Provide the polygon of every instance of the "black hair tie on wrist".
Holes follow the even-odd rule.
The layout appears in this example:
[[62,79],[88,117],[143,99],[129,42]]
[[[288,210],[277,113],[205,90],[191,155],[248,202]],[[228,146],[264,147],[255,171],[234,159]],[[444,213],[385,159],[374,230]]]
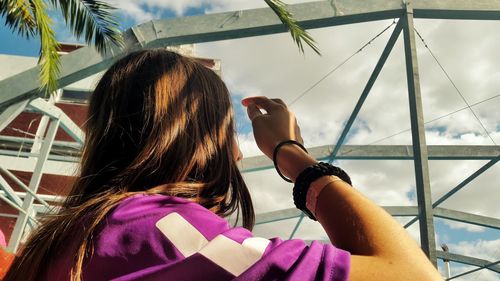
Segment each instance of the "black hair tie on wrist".
[[273,155],[273,160],[274,166],[278,174],[282,178],[286,181],[292,183],[293,181],[285,177],[281,172],[278,167],[277,162],[277,155],[280,148],[284,145],[289,144],[293,144],[298,146],[304,151],[307,153],[308,153],[307,149],[299,142],[294,140],[286,140],[281,142],[274,148]]
[[349,176],[344,170],[340,168],[327,163],[319,162],[306,168],[297,176],[295,184],[293,190],[293,198],[295,206],[309,216],[311,219],[316,220],[316,219],[312,213],[315,210],[308,210],[306,206],[307,196],[311,183],[323,176],[329,175],[336,176],[342,180],[350,185],[353,185]]

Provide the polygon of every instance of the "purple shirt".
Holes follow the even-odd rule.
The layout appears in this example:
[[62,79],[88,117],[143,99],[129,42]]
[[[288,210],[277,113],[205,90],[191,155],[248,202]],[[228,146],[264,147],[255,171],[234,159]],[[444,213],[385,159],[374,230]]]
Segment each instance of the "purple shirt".
[[[319,280],[348,280],[350,261],[350,254],[329,244],[314,242],[309,246],[303,240],[290,240],[255,238],[248,230],[239,227],[231,228],[226,221],[198,204],[174,197],[159,195],[137,195],[126,199],[111,211],[97,229],[93,239],[94,254],[84,262],[83,280],[114,280],[118,281],[133,280]],[[68,245],[66,252],[53,261],[48,273],[47,280],[68,280],[68,274],[76,248]]]

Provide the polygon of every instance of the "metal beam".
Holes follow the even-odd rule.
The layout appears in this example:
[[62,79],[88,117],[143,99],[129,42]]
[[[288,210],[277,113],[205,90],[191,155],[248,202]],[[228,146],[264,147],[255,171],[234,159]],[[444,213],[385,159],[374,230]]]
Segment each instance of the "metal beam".
[[[28,144],[32,144],[35,140],[32,138],[16,137],[14,136],[0,135],[0,143],[4,142],[21,143]],[[53,146],[57,146],[75,149],[80,149],[82,148],[82,144],[74,141],[61,141],[55,140]]]
[[[67,162],[61,158],[65,158],[60,156],[59,157],[51,155],[50,159],[43,168],[43,173],[49,174],[69,176],[74,176],[78,170],[78,161],[71,161]],[[29,172],[33,172],[36,166],[37,160],[35,159],[17,157],[15,154],[11,156],[0,155],[0,163],[2,163],[2,167],[9,170]],[[37,156],[40,154],[30,154],[33,156]]]
[[[111,64],[114,59],[132,50],[162,46],[215,41],[286,32],[286,28],[269,8],[256,9],[178,18],[167,20],[155,20],[136,26],[124,32],[125,46],[123,50],[113,49],[105,55],[98,54],[94,48],[85,47],[63,56],[61,60],[61,70],[59,82],[61,88],[105,69]],[[403,8],[400,0],[367,0],[361,1],[337,0],[335,1],[322,1],[288,5],[288,8],[302,26],[309,29],[371,21],[400,17],[403,13]],[[426,0],[417,0],[415,4],[415,15],[426,18],[481,19],[500,19],[500,3],[496,0],[485,1],[449,0],[432,1]],[[38,82],[39,66],[0,81],[0,106],[4,107],[21,100],[29,98],[38,94]]]
[[[32,227],[33,223],[36,226],[34,223],[38,223],[38,222],[34,216],[39,216],[47,214],[54,214],[58,213],[61,207],[56,205],[49,206],[49,207],[39,204],[33,204],[32,207],[32,212],[30,215],[30,223]],[[18,218],[20,214],[12,214],[0,213],[0,217],[14,218]],[[18,207],[13,207],[21,213],[27,213],[22,208]],[[4,198],[5,198],[4,194],[1,190],[0,193],[0,200],[2,196]]]
[[[112,50],[105,55],[101,55],[92,47],[84,47],[61,57],[61,70],[58,81],[61,88],[83,79],[104,70],[112,64],[114,56],[119,54],[121,51]],[[36,66],[32,68],[0,81],[0,108],[4,107],[16,102],[23,100],[32,99],[42,95],[39,91],[39,79],[40,67]]]
[[476,0],[472,1],[468,0],[413,0],[414,18],[446,19],[481,20],[498,20],[500,17],[500,1],[496,0]]
[[[157,20],[134,27],[135,35],[144,46],[158,46],[205,42],[232,39],[285,32],[286,29],[271,10],[267,8],[256,9],[189,17],[169,20]],[[287,7],[301,25],[308,29],[318,28],[386,19],[397,18],[404,14],[404,8],[401,0],[367,0],[361,1],[338,0],[334,1],[322,1],[288,5]],[[485,0],[476,1],[458,0],[440,0],[439,4],[426,0],[415,0],[417,13],[427,18],[437,17],[472,19],[500,19],[500,2],[496,0],[485,2]]]
[[[336,159],[343,160],[413,160],[413,154],[411,146],[401,145],[344,145],[339,151]],[[458,146],[450,145],[448,146],[428,146],[429,160],[489,160],[495,158],[500,152],[500,148],[495,146]],[[64,152],[65,142],[59,142],[55,141],[54,145],[58,144],[57,148],[53,147],[52,151],[58,153],[49,155],[47,164],[44,168],[44,173],[74,176],[80,161],[79,154],[72,150],[65,154]],[[0,149],[0,161],[5,169],[21,171],[33,171],[36,161],[28,158],[39,156],[29,152],[21,152],[17,149],[13,150]],[[273,168],[272,162],[266,156],[256,156],[243,159],[242,164],[242,172],[251,172]],[[308,148],[311,155],[319,160],[323,160],[328,159],[335,147],[330,145]],[[67,142],[68,148],[73,149],[76,143],[72,142]],[[20,137],[18,141],[23,141]]]
[[11,200],[12,202],[18,206],[20,206],[22,205],[22,201],[15,192],[14,190],[3,177],[4,176],[0,175],[0,190],[2,190],[5,192],[5,196]]
[[[340,149],[337,159],[346,160],[413,160],[413,155],[411,146],[401,145],[396,145],[392,146],[386,145],[345,145]],[[487,160],[495,158],[500,151],[500,148],[493,146],[448,146],[428,146],[429,160]],[[37,161],[28,158],[38,156],[39,155],[26,152],[22,152],[11,150],[0,150],[0,161],[5,169],[32,172]],[[44,168],[44,173],[70,176],[74,176],[78,168],[80,158],[72,156],[56,155],[50,154],[48,160],[47,164]],[[273,168],[272,162],[266,156],[256,156],[243,159],[242,164],[242,172],[251,172]],[[327,159],[333,150],[335,146],[327,145],[307,149],[317,160],[323,160]],[[75,143],[68,143],[69,147],[73,147]],[[63,143],[58,144],[63,147]]]
[[[181,20],[177,19],[169,20],[156,20],[137,26],[136,30],[140,32],[145,46],[159,46],[206,42],[272,34],[286,32],[286,28],[269,8],[255,9],[197,16],[185,17]],[[395,18],[402,15],[401,0],[366,0],[362,2],[345,0],[337,0],[333,2],[323,1],[287,5],[287,9],[292,13],[297,21],[305,28],[310,29],[364,22]]]
[[500,261],[496,261],[486,265],[479,267],[475,269],[470,270],[454,276],[446,279],[446,281],[458,278],[459,277],[463,276],[479,271],[479,270],[488,269],[493,266],[500,264]]
[[[37,222],[34,216],[36,216],[36,213],[32,211],[26,211],[22,209],[23,202],[17,192],[15,192],[13,188],[9,185],[2,175],[0,175],[0,191],[2,196],[1,199],[2,199],[8,204],[15,209],[19,211],[28,216],[31,220],[29,221],[30,225]],[[8,171],[3,173],[10,177],[10,175]]]
[[29,106],[37,110],[41,113],[51,118],[60,120],[60,125],[65,131],[67,133],[76,141],[80,143],[84,143],[84,133],[61,109],[54,105],[48,102],[41,98],[33,99],[29,104]]
[[0,115],[0,131],[2,131],[20,114],[25,108],[29,101],[28,100],[24,100],[17,103],[11,105],[3,111]]
[[0,213],[0,217],[13,218],[17,218],[18,216],[18,214],[1,213]]
[[299,210],[295,208],[288,208],[290,209],[286,209],[275,211],[258,214],[256,214],[255,219],[255,223],[256,225],[261,224],[270,223],[283,220],[295,218],[299,217],[302,212]]
[[[412,146],[408,145],[344,145],[339,150],[336,157],[337,160],[413,160],[413,151]],[[444,145],[432,145],[428,147],[428,160],[488,160],[495,159],[500,153],[500,147],[496,146],[466,146]],[[254,157],[248,157],[242,160],[242,170],[245,172],[250,172],[273,168],[272,161],[265,156],[256,156]],[[317,160],[323,160],[328,159],[336,147],[332,145],[321,146],[308,148],[309,153]]]
[[[298,218],[302,213],[301,211],[295,208],[287,208],[289,209],[284,209],[276,211],[268,212],[264,213],[256,214],[256,224],[262,224],[285,220],[290,219]],[[418,214],[418,208],[414,206],[383,206],[382,208],[386,211],[393,216],[399,217],[412,216]]]
[[[436,208],[434,211],[434,216],[440,218],[476,225],[496,229],[500,229],[500,219],[483,216],[459,211],[442,208]],[[276,211],[256,214],[256,225],[270,223],[285,220],[298,218],[302,213],[301,211],[295,208],[289,208]],[[394,217],[399,217],[414,216],[418,214],[418,207],[412,206],[382,206],[382,208]]]
[[[49,194],[42,194],[38,193],[37,196],[42,199],[46,201],[44,202],[56,203],[58,204],[63,202],[65,199],[65,197],[64,196]],[[30,193],[17,191],[14,193],[20,198],[25,198],[27,194],[29,194]],[[6,195],[5,191],[0,189],[0,194],[4,195],[5,196]],[[50,206],[48,207],[53,207],[54,205]],[[39,206],[43,206],[45,205],[41,205]]]
[[[34,153],[30,152],[22,151],[7,149],[0,149],[0,156],[13,156],[16,158],[21,158],[19,159],[36,157],[40,154],[38,153]],[[80,159],[79,157],[80,155],[79,154],[77,158],[72,152],[68,155],[69,156],[56,154],[60,152],[60,149],[59,151],[55,150],[54,153],[49,155],[49,159],[51,160],[63,162],[75,163],[79,163]]]
[[382,206],[383,209],[391,215],[396,217],[400,217],[413,216],[417,214],[418,214],[418,207],[412,206]]
[[[460,190],[473,180],[495,164],[500,160],[500,156],[497,156],[484,165],[475,172],[460,183],[455,187],[442,196],[431,205],[434,209],[454,194]],[[419,219],[416,217],[409,221],[404,227],[406,228],[410,226]]]
[[23,215],[35,222],[37,222],[37,220],[29,214],[28,215],[27,211],[26,211],[6,197],[2,194],[0,194],[0,199],[6,203],[10,206],[18,211]]
[[436,251],[436,255],[439,259],[448,260],[464,264],[471,265],[479,267],[484,267],[488,265],[490,266],[487,268],[495,272],[500,273],[500,265],[491,265],[493,263],[491,261],[475,258],[463,255],[451,253],[449,252],[440,251]]
[[428,155],[425,134],[422,99],[420,88],[418,62],[414,31],[413,16],[413,10],[411,4],[407,2],[405,16],[401,19],[404,23],[403,25],[406,68],[409,99],[412,134],[416,187],[417,199],[419,211],[420,240],[422,249],[436,267],[435,244],[435,237],[431,195],[428,162]]
[[292,231],[289,237],[289,241],[291,238],[292,240],[294,236],[298,230],[299,227],[303,220],[305,216],[305,215],[302,211],[301,214],[300,213],[299,218]]
[[[39,202],[47,207],[49,207],[49,204],[42,199],[39,195],[34,192],[20,180],[13,174],[9,171],[6,169],[2,167],[0,167],[0,171],[6,175],[12,180],[21,188],[32,196]],[[18,194],[16,193],[15,193],[16,195]]]
[[459,211],[442,208],[434,208],[434,216],[440,218],[466,223],[480,226],[487,227],[500,230],[500,219],[468,213]]
[[[21,157],[32,157],[37,155],[39,153],[34,153],[31,151],[26,151],[30,148],[30,143],[12,142],[2,142],[0,139],[0,155],[12,156]],[[79,158],[81,155],[81,149],[70,148],[67,146],[61,147],[54,144],[49,159],[62,161],[69,162],[73,162],[78,163],[80,159]]]
[[[44,166],[47,159],[58,129],[60,123],[58,119],[54,119],[56,120],[52,120],[49,127],[42,146],[40,154],[37,160],[36,165],[34,170],[29,184],[29,188],[36,193],[38,189],[39,184],[41,180]],[[25,229],[28,217],[26,214],[21,213],[16,221],[16,223],[7,248],[10,252],[16,252],[19,245]],[[34,197],[28,194],[23,202],[22,209],[29,213],[32,211],[32,206]]]
[[333,151],[330,156],[328,161],[329,163],[333,162],[345,140],[358,114],[381,71],[394,46],[401,32],[402,28],[402,21],[398,21],[375,67],[352,112],[339,138]]
[[[343,160],[413,160],[413,153],[410,145],[344,145],[339,151],[336,159]],[[494,159],[500,152],[500,147],[496,146],[487,146],[437,145],[428,147],[429,160],[487,160]],[[74,142],[67,142],[55,141],[53,149],[57,154],[50,154],[49,160],[59,161],[73,163],[79,163],[79,153],[75,149],[79,146]],[[265,156],[246,157],[242,163],[245,171],[251,171],[272,168],[272,162]],[[321,160],[328,159],[335,147],[330,145],[308,148],[308,150],[316,159]],[[21,152],[17,149],[0,149],[0,156],[31,157],[39,155],[28,152]],[[22,142],[23,138],[17,138],[14,142]],[[71,150],[65,154],[64,146]],[[33,142],[33,139],[25,139],[27,143]]]

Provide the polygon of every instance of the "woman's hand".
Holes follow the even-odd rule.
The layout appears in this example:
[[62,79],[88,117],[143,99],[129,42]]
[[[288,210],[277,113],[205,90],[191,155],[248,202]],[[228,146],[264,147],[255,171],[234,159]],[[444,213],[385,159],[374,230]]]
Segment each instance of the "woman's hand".
[[[272,159],[274,148],[281,142],[285,140],[295,140],[303,144],[303,140],[300,133],[300,129],[293,113],[289,111],[285,103],[280,99],[270,99],[266,97],[260,96],[258,97],[251,97],[242,100],[242,104],[247,107],[247,112],[252,124],[256,142],[260,150],[267,156]],[[262,112],[263,109],[265,113]]]

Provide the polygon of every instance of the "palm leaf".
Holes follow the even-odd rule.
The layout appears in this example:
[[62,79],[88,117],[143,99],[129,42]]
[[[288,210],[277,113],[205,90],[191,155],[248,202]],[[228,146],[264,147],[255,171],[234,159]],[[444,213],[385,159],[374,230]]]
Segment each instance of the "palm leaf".
[[286,8],[286,4],[279,0],[264,0],[279,18],[284,25],[288,28],[293,39],[302,53],[304,53],[303,41],[315,52],[319,55],[321,55],[319,49],[316,45],[315,41],[308,32],[301,27],[293,17],[293,16]]
[[30,0],[34,17],[41,43],[40,51],[39,64],[41,66],[40,75],[40,88],[47,94],[57,89],[57,80],[59,73],[59,55],[57,51],[59,47],[59,45],[55,37],[55,33],[52,27],[53,23],[48,14],[44,0]]
[[0,16],[5,16],[5,24],[13,30],[18,32],[18,34],[24,37],[29,38],[36,34],[36,25],[35,20],[31,12],[31,4],[25,0],[2,0],[0,3]]
[[97,50],[101,53],[106,52],[106,47],[110,44],[114,44],[118,46],[122,46],[123,42],[116,17],[111,13],[115,8],[105,2],[96,0],[50,0],[55,7],[60,9],[65,20],[71,29],[74,35],[78,38],[83,37],[88,44],[94,44]]

